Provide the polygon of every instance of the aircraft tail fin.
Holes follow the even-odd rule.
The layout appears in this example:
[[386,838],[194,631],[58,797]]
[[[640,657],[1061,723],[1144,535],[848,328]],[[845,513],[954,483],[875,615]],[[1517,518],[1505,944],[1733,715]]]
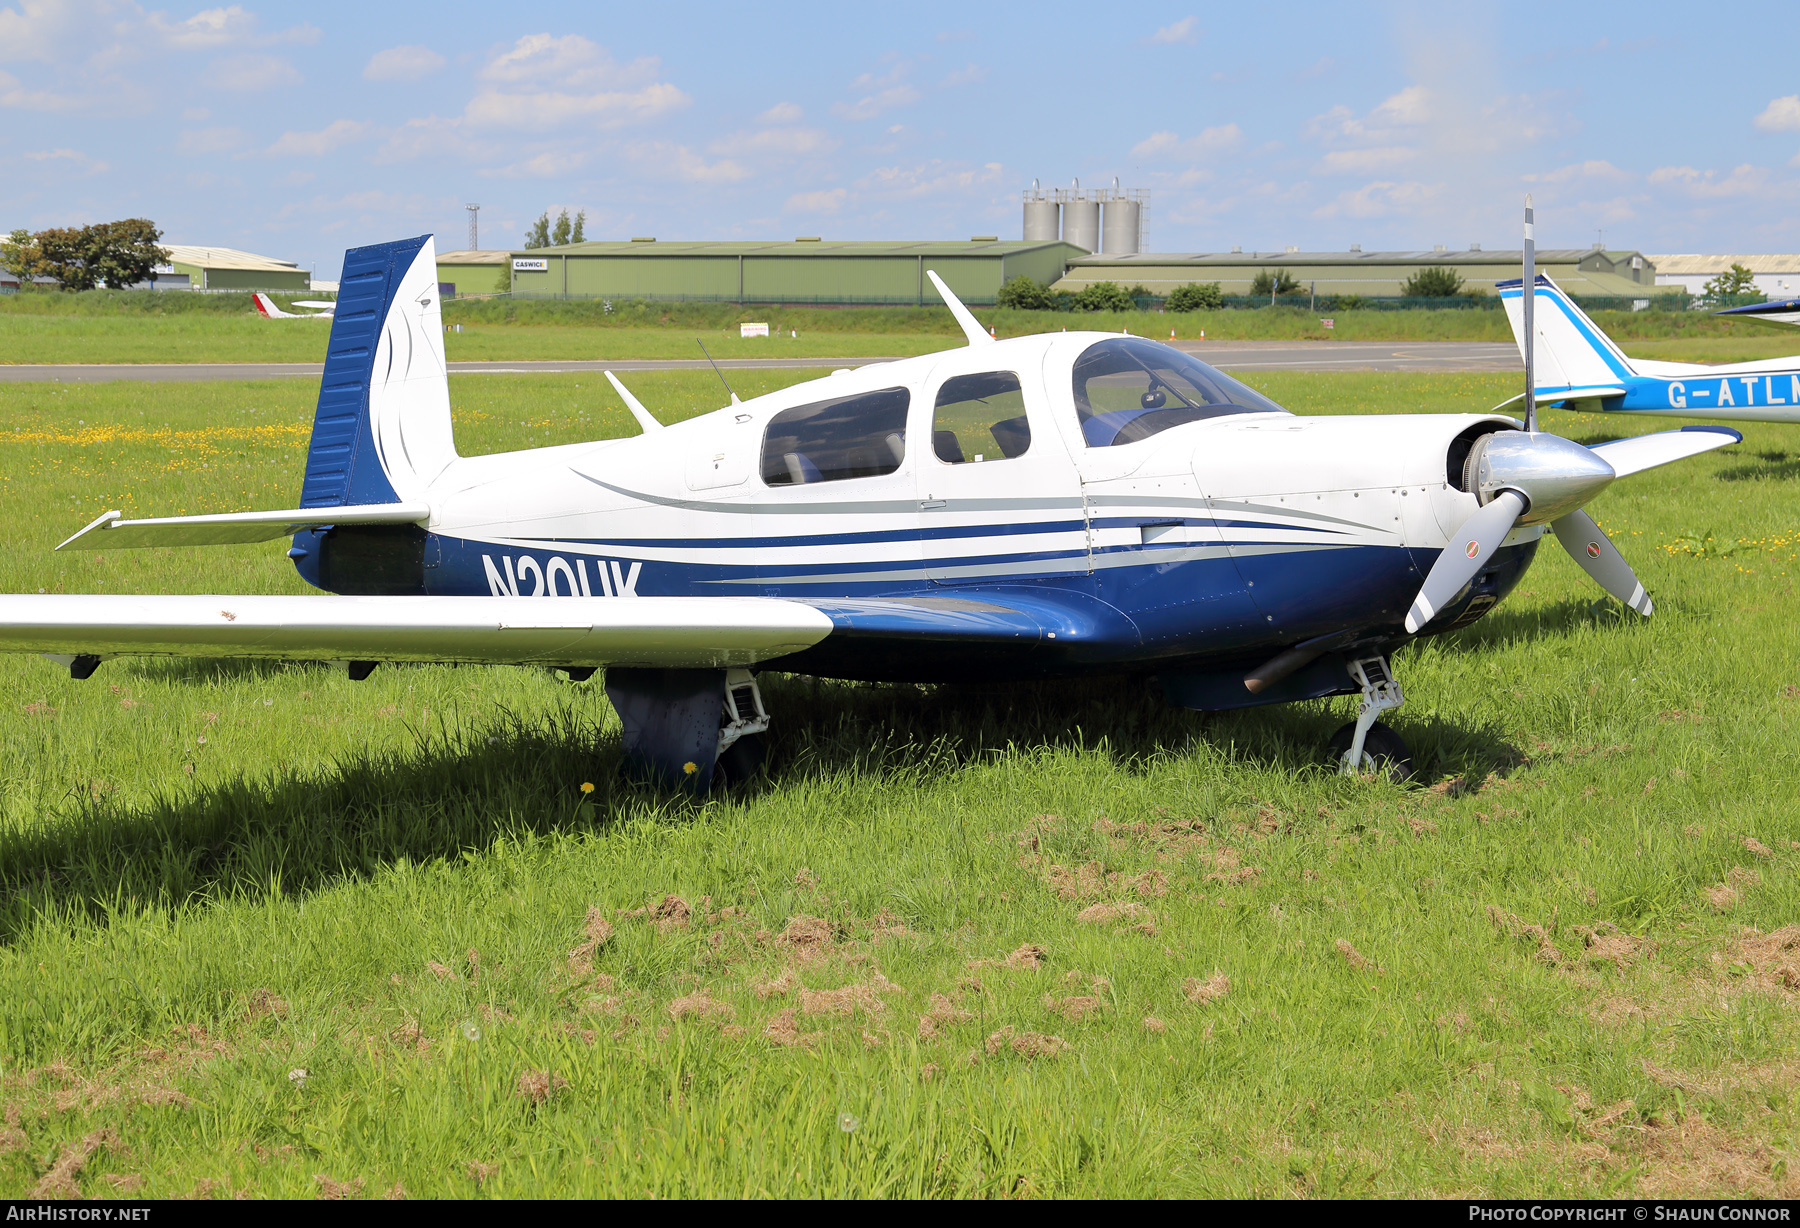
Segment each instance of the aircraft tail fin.
[[[1632,362],[1551,279],[1540,274],[1535,279],[1535,396],[1549,402],[1623,393],[1622,380],[1637,373]],[[1523,280],[1517,279],[1497,284],[1515,339],[1523,353]]]
[[264,293],[258,292],[253,294],[253,299],[258,310],[265,318],[275,319],[292,318],[290,313],[283,311]]

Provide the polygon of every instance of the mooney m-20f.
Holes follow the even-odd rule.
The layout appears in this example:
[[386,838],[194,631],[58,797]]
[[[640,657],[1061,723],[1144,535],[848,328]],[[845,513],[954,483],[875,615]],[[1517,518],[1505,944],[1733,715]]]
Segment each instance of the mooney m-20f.
[[357,678],[382,661],[500,662],[558,667],[581,679],[598,669],[623,721],[626,762],[668,783],[699,788],[755,770],[769,719],[754,676],[763,668],[843,679],[984,682],[1113,674],[1158,680],[1170,702],[1205,711],[1360,692],[1362,708],[1333,745],[1346,770],[1408,771],[1406,747],[1377,717],[1403,699],[1388,660],[1399,645],[1476,621],[1518,582],[1548,529],[1604,589],[1647,616],[1643,586],[1581,507],[1618,478],[1736,441],[1728,428],[1687,428],[1588,448],[1495,414],[1301,417],[1181,351],[1136,337],[1076,331],[996,341],[931,273],[969,342],[955,350],[841,371],[667,426],[618,384],[642,431],[633,437],[482,456],[459,456],[455,447],[430,236],[349,251],[297,509],[139,520],[108,512],[59,547],[74,550],[286,539],[298,573],[331,596],[9,596],[0,598],[0,649],[50,654],[84,678],[107,656],[146,653],[345,660]]

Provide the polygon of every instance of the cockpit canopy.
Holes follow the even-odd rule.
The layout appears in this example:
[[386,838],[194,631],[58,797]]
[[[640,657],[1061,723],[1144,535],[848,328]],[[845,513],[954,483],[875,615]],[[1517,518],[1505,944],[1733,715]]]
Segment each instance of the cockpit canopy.
[[1272,400],[1182,351],[1142,338],[1122,337],[1098,342],[1082,353],[1073,366],[1073,392],[1084,438],[1091,448],[1136,443],[1177,425],[1210,418],[1245,413],[1288,413]]

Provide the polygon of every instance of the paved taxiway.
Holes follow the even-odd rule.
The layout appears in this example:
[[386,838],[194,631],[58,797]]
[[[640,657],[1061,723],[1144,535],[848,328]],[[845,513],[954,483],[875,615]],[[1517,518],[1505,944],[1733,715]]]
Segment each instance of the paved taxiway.
[[[1241,371],[1509,372],[1523,369],[1517,350],[1511,343],[1473,342],[1323,342],[1255,341],[1217,342],[1179,341],[1174,344],[1216,366]],[[0,382],[67,382],[236,380],[290,377],[319,378],[323,366],[313,363],[184,364],[0,364]],[[618,360],[604,361],[452,362],[451,374],[511,373],[570,373],[708,369],[705,360]],[[721,359],[717,365],[726,370],[860,366],[894,359],[882,357],[840,358]]]

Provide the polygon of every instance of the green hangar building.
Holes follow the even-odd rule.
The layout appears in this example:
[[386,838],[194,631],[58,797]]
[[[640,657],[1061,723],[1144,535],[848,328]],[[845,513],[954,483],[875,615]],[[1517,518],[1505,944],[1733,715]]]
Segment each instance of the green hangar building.
[[[1495,283],[1522,276],[1523,250],[1458,250],[1364,252],[1357,247],[1345,252],[1303,252],[1293,247],[1280,252],[1080,254],[1053,288],[1078,293],[1091,284],[1110,281],[1124,286],[1141,285],[1155,295],[1166,295],[1181,285],[1216,282],[1229,295],[1249,295],[1253,281],[1263,273],[1286,273],[1304,289],[1310,287],[1321,295],[1385,298],[1403,296],[1405,281],[1426,268],[1446,267],[1462,277],[1466,290],[1493,294]],[[1625,250],[1537,249],[1536,268],[1574,297],[1654,298],[1678,291],[1679,287],[1657,285],[1657,267],[1640,252]]]
[[826,241],[818,238],[759,242],[659,242],[653,239],[588,242],[509,253],[514,296],[735,302],[764,304],[923,305],[939,301],[925,271],[934,270],[957,296],[974,305],[991,305],[1006,280],[1024,274],[1046,285],[1062,277],[1071,260],[1088,254],[1083,248],[1059,241],[1004,241],[980,235],[965,242]]

